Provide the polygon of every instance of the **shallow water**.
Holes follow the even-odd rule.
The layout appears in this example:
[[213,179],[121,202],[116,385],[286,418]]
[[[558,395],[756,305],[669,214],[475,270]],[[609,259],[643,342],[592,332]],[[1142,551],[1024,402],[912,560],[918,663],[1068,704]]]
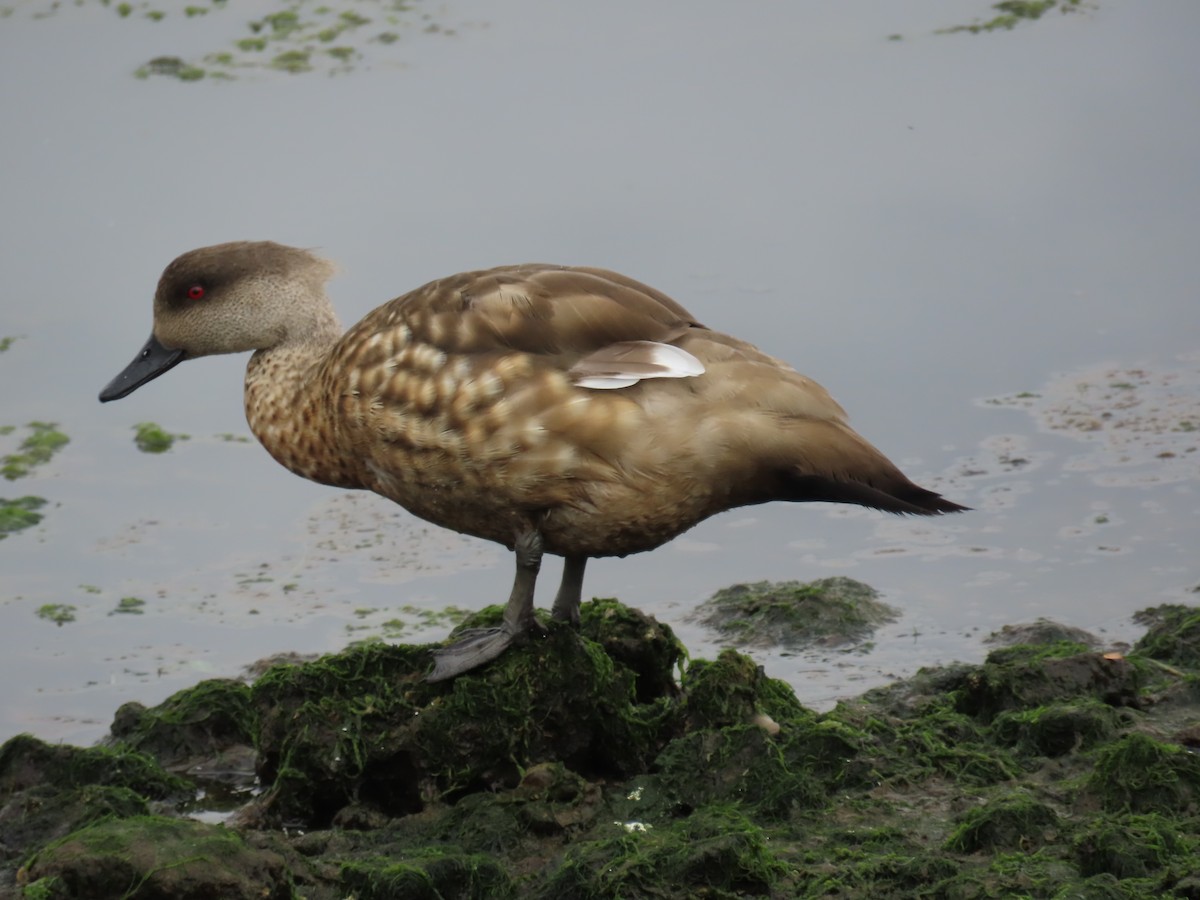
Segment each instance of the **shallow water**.
[[[987,35],[932,33],[988,12],[956,2],[825,4],[612,3],[588,5],[530,2],[419,5],[420,22],[351,71],[336,75],[248,70],[232,81],[131,77],[137,66],[158,55],[202,56],[245,32],[244,11],[153,22],[86,3],[37,20],[26,3],[1,21],[0,236],[0,337],[18,337],[0,356],[0,426],[55,420],[72,442],[30,478],[0,483],[0,496],[45,496],[42,524],[0,542],[0,739],[22,730],[81,743],[101,736],[121,701],[153,702],[208,675],[231,675],[268,652],[325,652],[378,629],[400,607],[480,606],[507,596],[512,564],[504,550],[429,527],[383,501],[308,484],[275,465],[258,446],[217,437],[248,434],[239,404],[243,359],[202,360],[179,368],[120,403],[100,407],[95,394],[138,350],[150,329],[149,300],[160,269],[183,249],[224,240],[266,238],[321,249],[343,268],[330,289],[346,324],[403,290],[458,270],[531,259],[612,267],[669,292],[708,324],[755,342],[830,387],[858,429],[920,481],[977,510],[938,521],[903,521],[851,508],[767,506],[720,515],[655,553],[591,564],[586,592],[619,597],[673,624],[696,656],[717,646],[687,615],[702,598],[735,581],[852,575],[872,584],[905,613],[865,654],[754,655],[817,708],[919,666],[980,657],[992,628],[1045,615],[1127,640],[1134,609],[1195,598],[1200,347],[1194,241],[1200,230],[1200,119],[1195,114],[1197,5],[1189,0],[1142,5],[1109,3]],[[147,420],[192,436],[161,457],[138,453],[131,428]],[[74,604],[76,620],[59,627],[35,614],[46,603]],[[142,614],[110,614],[124,596],[146,600]],[[415,641],[444,635],[406,612]],[[21,430],[0,437],[0,454],[14,451]],[[559,573],[548,564],[542,592],[545,604]]]

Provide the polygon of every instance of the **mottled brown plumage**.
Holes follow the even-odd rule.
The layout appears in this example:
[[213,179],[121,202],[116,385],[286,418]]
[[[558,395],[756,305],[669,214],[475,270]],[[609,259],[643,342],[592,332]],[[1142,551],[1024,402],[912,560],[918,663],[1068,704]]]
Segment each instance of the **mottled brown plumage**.
[[136,360],[100,395],[103,401],[124,396],[185,358],[254,349],[246,374],[245,407],[250,428],[274,458],[298,475],[327,484],[375,491],[431,522],[517,549],[518,575],[502,629],[478,631],[441,652],[433,677],[449,677],[497,656],[516,634],[533,627],[532,587],[543,550],[567,558],[554,616],[576,622],[585,559],[651,550],[719,511],[772,500],[849,502],[897,513],[939,514],[963,508],[913,483],[846,423],[844,411],[820,385],[741,340],[707,329],[668,296],[621,275],[600,269],[529,264],[465,273],[432,282],[377,308],[343,335],[323,287],[334,268],[309,252],[268,242],[239,242],[192,250],[168,265],[155,292],[153,337]]

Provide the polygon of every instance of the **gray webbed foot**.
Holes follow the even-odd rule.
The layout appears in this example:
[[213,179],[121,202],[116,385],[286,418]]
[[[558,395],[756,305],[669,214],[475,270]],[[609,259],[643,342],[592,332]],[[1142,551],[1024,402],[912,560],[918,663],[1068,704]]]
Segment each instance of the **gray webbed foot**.
[[425,677],[429,683],[449,679],[493,660],[502,654],[514,641],[516,634],[502,626],[500,627],[470,629],[462,632],[458,640],[450,646],[433,651],[434,669]]
[[535,528],[518,535],[515,542],[516,560],[516,573],[512,591],[504,613],[501,627],[471,629],[463,631],[453,645],[433,651],[434,668],[425,678],[431,683],[451,678],[496,659],[519,637],[532,631],[541,632],[542,628],[534,616],[533,605],[534,588],[543,553],[543,538]]

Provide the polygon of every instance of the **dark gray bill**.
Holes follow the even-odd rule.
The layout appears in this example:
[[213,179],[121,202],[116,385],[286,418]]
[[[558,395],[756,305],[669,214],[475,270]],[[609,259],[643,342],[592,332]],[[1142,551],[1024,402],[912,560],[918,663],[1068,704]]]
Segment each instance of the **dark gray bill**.
[[175,366],[185,358],[185,351],[165,348],[152,334],[142,349],[129,365],[100,392],[99,399],[102,403],[123,398],[144,384],[152,380]]

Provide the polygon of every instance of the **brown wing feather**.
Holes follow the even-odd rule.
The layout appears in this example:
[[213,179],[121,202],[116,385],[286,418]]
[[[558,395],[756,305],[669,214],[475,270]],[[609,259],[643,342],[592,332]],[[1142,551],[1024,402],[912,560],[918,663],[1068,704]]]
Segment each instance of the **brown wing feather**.
[[557,362],[565,368],[578,358],[610,344],[625,341],[672,341],[691,328],[703,328],[683,307],[661,293],[628,278],[604,270],[527,264],[459,274],[431,282],[376,309],[353,329],[355,341],[405,325],[416,340],[450,352],[480,353],[517,350],[545,357],[565,357]]

